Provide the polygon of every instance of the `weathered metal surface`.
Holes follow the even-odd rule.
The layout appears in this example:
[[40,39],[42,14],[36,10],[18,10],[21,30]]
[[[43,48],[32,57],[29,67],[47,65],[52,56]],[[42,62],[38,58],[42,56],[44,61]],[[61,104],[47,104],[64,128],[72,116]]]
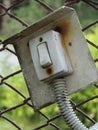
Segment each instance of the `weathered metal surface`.
[[[69,94],[70,94],[85,88],[86,87],[90,84],[95,82],[98,81],[98,76],[96,68],[87,46],[86,41],[82,33],[78,19],[76,14],[74,10],[70,8],[64,7],[62,7],[62,8],[49,15],[40,21],[34,24],[25,30],[21,32],[13,37],[7,40],[6,43],[14,43],[14,46],[19,59],[22,70],[27,83],[34,107],[36,109],[42,108],[43,107],[54,102],[55,100],[53,89],[53,87],[39,81],[35,72],[33,64],[30,53],[30,50],[28,46],[29,40],[47,31],[52,29],[61,33],[61,39],[63,48],[66,48],[71,64],[73,68],[73,73],[67,77],[66,78],[68,90]],[[48,72],[46,73],[51,73],[51,69],[50,69],[46,71]]]

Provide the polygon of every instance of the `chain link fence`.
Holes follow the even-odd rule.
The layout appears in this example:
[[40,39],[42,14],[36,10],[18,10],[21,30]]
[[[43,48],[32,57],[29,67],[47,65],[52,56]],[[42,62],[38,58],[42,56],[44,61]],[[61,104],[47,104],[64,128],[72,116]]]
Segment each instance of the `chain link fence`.
[[[17,71],[9,71],[9,73],[4,73],[10,69],[8,68],[4,68],[4,72],[3,74],[3,70],[0,75],[0,95],[2,95],[2,91],[4,93],[10,92],[11,91],[13,91],[13,93],[17,93],[15,97],[11,97],[11,95],[8,97],[10,97],[9,101],[5,100],[0,96],[1,97],[0,102],[3,102],[1,107],[0,105],[0,128],[1,126],[2,121],[4,121],[6,127],[7,124],[12,126],[12,129],[10,126],[10,129],[20,130],[27,129],[22,127],[21,123],[20,123],[16,120],[17,119],[10,116],[13,111],[16,117],[17,115],[18,114],[14,112],[16,111],[20,111],[20,110],[23,106],[25,110],[25,111],[22,112],[24,113],[28,108],[31,114],[31,120],[30,120],[32,123],[31,127],[28,127],[28,130],[37,130],[41,129],[46,130],[51,129],[56,130],[60,130],[64,129],[60,123],[59,125],[60,119],[64,125],[63,119],[56,106],[56,104],[54,104],[36,112],[33,111],[33,107],[30,101],[30,97],[28,95],[30,94],[24,93],[24,95],[22,91],[20,88],[18,89],[19,84],[21,83],[20,79],[17,78],[17,81],[14,81],[14,77],[18,77],[20,74],[23,81],[22,73],[21,69],[17,69]],[[21,25],[20,30],[23,29],[22,26],[26,27],[30,26],[25,21],[16,15],[14,10],[17,9],[19,10],[21,8],[28,5],[30,1],[35,3],[39,8],[44,8],[44,11],[46,11],[45,15],[54,11],[57,8],[52,8],[54,7],[49,5],[51,4],[52,5],[52,1],[46,0],[37,0],[33,1],[27,0],[0,0],[0,29],[2,34],[2,25],[5,18],[6,20],[6,16],[9,16],[8,20],[9,19],[16,21]],[[74,109],[80,116],[82,120],[85,119],[89,121],[88,126],[95,124],[98,120],[94,120],[92,113],[87,112],[86,110],[84,111],[82,110],[82,106],[84,106],[87,104],[91,104],[96,100],[98,99],[98,95],[93,95],[93,94],[88,97],[90,98],[85,98],[84,100],[76,102],[76,104],[72,99],[71,102],[72,104]],[[96,0],[65,0],[58,0],[63,4],[61,5],[69,6],[73,6],[77,5],[77,8],[80,2],[84,3],[86,8],[86,6],[88,6],[94,10],[98,11],[98,1]],[[8,63],[4,62],[7,58],[4,59],[4,55],[7,51],[7,55],[9,55],[13,56],[12,61],[13,61],[12,66],[14,66],[14,58],[16,61],[17,57],[17,56],[13,49],[12,45],[6,45],[6,44],[1,37],[0,44],[0,54],[2,54],[0,59],[3,59],[3,65],[4,64],[9,64],[9,61]],[[98,24],[98,20],[96,20],[91,23],[82,29],[83,33],[85,31],[89,31],[92,26],[96,26]],[[87,42],[89,46],[95,48],[98,52],[98,43],[94,42],[87,38]],[[95,85],[88,88],[83,91],[86,95],[85,91],[89,91],[87,90],[92,88],[91,87],[97,91],[98,91],[98,84],[95,84]],[[7,105],[3,105],[6,103],[4,102],[13,102],[14,106],[12,105],[7,107]],[[98,61],[98,57],[97,56],[94,60],[94,61],[96,65]],[[97,101],[96,103],[96,111],[98,110]],[[49,113],[50,107],[54,110]],[[37,12],[33,10],[32,15]],[[6,34],[0,35],[2,36],[7,34],[5,30],[4,33]],[[9,35],[3,38],[6,40]],[[21,99],[21,102],[17,102],[16,100],[18,100]],[[22,89],[27,86],[25,84],[22,88]],[[6,88],[10,89],[7,92],[5,88]],[[35,117],[37,117],[36,120],[37,123],[35,123]],[[4,126],[4,130],[8,129]],[[1,70],[3,69],[2,66],[0,69]],[[74,95],[74,99],[77,98]],[[23,116],[22,118],[19,120],[23,120]],[[97,118],[96,119],[98,119],[98,114],[97,116],[96,114]],[[4,97],[6,94],[3,94]],[[12,78],[12,82],[10,81]],[[14,26],[14,25],[15,24],[11,25]],[[25,10],[26,12],[26,7]],[[31,10],[30,8],[29,11]],[[14,83],[16,82],[17,84]],[[55,106],[55,111],[54,109]]]

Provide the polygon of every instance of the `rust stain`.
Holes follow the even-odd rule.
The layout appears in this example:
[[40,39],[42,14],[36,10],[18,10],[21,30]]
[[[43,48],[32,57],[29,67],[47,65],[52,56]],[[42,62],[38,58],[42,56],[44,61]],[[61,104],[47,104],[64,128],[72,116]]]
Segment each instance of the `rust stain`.
[[[53,30],[54,30],[60,33],[60,37],[62,46],[64,49],[65,51],[67,48],[67,46],[72,46],[72,44],[70,40],[71,40],[73,35],[72,24],[70,20],[61,20],[57,22],[56,22],[54,26],[53,24]],[[55,67],[54,69],[53,66],[50,66],[50,67],[46,69],[46,73],[48,76],[52,76],[54,72]]]
[[72,27],[71,22],[67,20],[65,21],[66,20],[62,20],[57,23],[55,28],[53,29],[56,31],[60,33],[60,37],[61,41],[63,47],[65,48],[67,44],[69,44],[71,37],[72,39],[72,35],[73,31],[72,33]]
[[46,74],[50,76],[51,75],[52,75],[54,71],[53,68],[54,67],[50,67],[46,69]]

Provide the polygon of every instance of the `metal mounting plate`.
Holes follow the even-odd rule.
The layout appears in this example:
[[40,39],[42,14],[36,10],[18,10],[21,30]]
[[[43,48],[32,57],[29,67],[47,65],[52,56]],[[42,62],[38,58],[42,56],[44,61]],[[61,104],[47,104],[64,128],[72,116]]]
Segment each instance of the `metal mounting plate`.
[[47,16],[41,20],[32,25],[28,28],[19,33],[5,41],[7,43],[12,43],[14,46],[19,59],[20,64],[25,78],[27,83],[34,107],[35,110],[39,109],[47,105],[55,102],[55,98],[53,90],[53,87],[39,81],[35,72],[33,64],[30,53],[30,50],[28,45],[29,41],[39,35],[52,29],[61,33],[61,37],[63,48],[66,48],[68,56],[69,56],[73,69],[74,72],[66,78],[68,90],[69,94],[70,94],[85,88],[86,87],[90,84],[94,83],[98,81],[98,77],[97,70],[94,63],[89,51],[86,41],[81,30],[80,24],[75,11],[71,8],[65,7],[63,7],[56,11],[55,11]]

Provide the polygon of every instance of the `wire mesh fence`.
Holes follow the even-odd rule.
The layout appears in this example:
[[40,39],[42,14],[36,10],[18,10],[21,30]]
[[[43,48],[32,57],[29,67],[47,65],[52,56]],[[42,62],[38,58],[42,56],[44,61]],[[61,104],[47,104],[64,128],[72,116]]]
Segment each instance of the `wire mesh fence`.
[[[0,53],[1,59],[0,59],[3,65],[1,67],[0,65],[0,70],[4,70],[0,72],[0,100],[1,104],[0,109],[0,126],[3,121],[4,123],[4,128],[2,129],[6,130],[8,125],[6,124],[11,125],[10,129],[16,129],[21,130],[25,129],[29,130],[33,129],[34,130],[44,129],[42,130],[55,129],[60,130],[64,129],[62,125],[63,123],[64,125],[63,119],[58,109],[57,108],[56,104],[54,104],[36,112],[33,111],[33,107],[30,101],[30,97],[29,96],[28,91],[26,88],[26,84],[20,79],[24,80],[22,76],[22,72],[20,68],[15,65],[16,69],[10,70],[8,66],[4,64],[9,64],[7,58],[4,57],[6,52],[6,56],[10,55],[14,57],[11,59],[11,66],[14,66],[14,64],[18,64],[17,55],[16,54],[12,46],[13,45],[6,44],[5,40],[9,37],[9,33],[5,38],[6,32],[7,34],[10,29],[7,25],[8,30],[3,32],[2,31],[4,27],[3,22],[10,19],[16,21],[19,25],[19,30],[29,26],[28,22],[17,15],[17,10],[15,13],[15,9],[18,10],[23,7],[28,5],[30,2],[34,4],[33,5],[30,9],[29,7],[29,12],[31,11],[32,12],[32,16],[36,15],[36,11],[34,5],[37,5],[37,10],[39,10],[39,15],[40,13],[40,8],[41,8],[45,9],[43,11],[45,12],[43,16],[39,16],[39,19],[40,18],[52,12],[57,8],[63,5],[66,6],[73,6],[77,5],[77,8],[81,2],[85,4],[85,8],[88,6],[94,10],[98,11],[98,1],[96,0],[66,0],[61,0],[57,1],[62,3],[60,5],[56,7],[55,7],[51,5],[55,2],[47,0],[37,0],[33,1],[27,0],[0,0],[0,24],[1,36],[4,37],[3,40],[0,37]],[[98,118],[97,112],[98,108],[97,104],[98,94],[97,95],[92,93],[88,96],[86,96],[80,101],[76,101],[76,104],[74,101],[78,96],[74,94],[71,98],[72,98],[71,102],[73,106],[74,109],[81,118],[81,120],[85,122],[87,119],[87,125],[89,126],[96,123]],[[20,122],[14,117],[20,115],[18,116],[22,119],[19,120],[23,120],[24,124],[27,122],[22,118],[24,118],[21,113],[19,115],[19,112],[21,112],[25,114],[26,117],[26,111],[28,114],[28,109],[29,111],[29,119],[32,125],[24,128]],[[82,29],[83,32],[88,31],[92,28],[91,27],[97,26],[98,22],[97,18],[95,21],[93,21]],[[98,51],[98,43],[95,43],[95,41],[88,39],[87,40],[88,45]],[[84,90],[83,90],[81,96],[84,92],[84,96],[85,95],[87,91],[91,89],[92,92],[94,88],[96,92],[97,90],[98,92],[98,84],[96,84]],[[91,110],[87,109],[83,110],[82,106],[92,105],[91,104],[97,105],[92,107],[95,108],[96,106],[96,113],[94,109]],[[94,61],[97,66],[98,58],[98,57],[95,57]],[[11,115],[13,112],[15,115],[13,118]],[[23,8],[25,9],[21,11],[26,11],[27,8]],[[12,95],[7,95],[11,93],[10,92],[11,90]],[[61,119],[62,124],[59,124]],[[6,16],[10,16],[7,19]],[[11,26],[15,26],[13,23]],[[13,60],[17,61],[17,63],[13,61]],[[67,129],[69,129],[68,127],[64,127]],[[20,12],[23,13],[25,12]],[[12,32],[15,33],[17,32]]]

